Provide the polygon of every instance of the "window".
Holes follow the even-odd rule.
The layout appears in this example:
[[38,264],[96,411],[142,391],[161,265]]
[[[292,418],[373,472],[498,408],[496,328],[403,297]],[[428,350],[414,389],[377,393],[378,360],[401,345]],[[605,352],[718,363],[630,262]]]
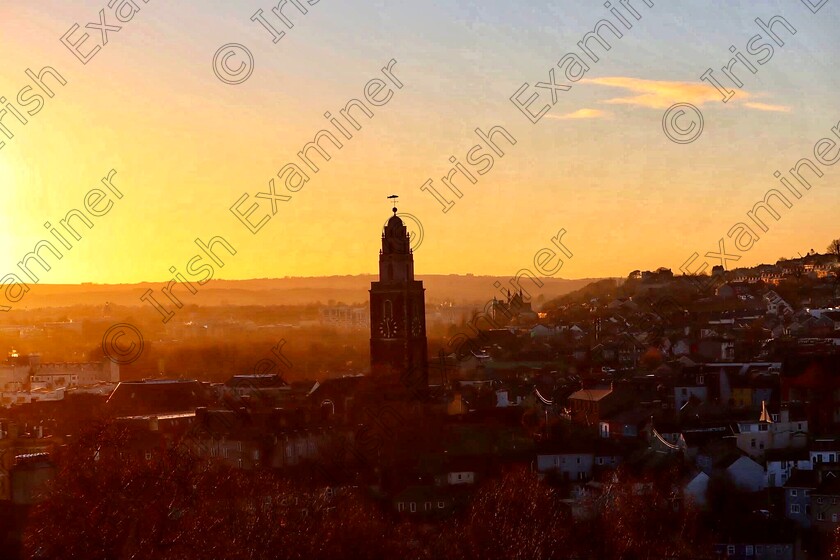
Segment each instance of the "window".
[[704,376],[702,375],[698,375],[697,378],[697,385],[703,385],[704,383]]
[[817,520],[820,521],[824,521],[825,519],[825,514],[822,512],[818,512],[817,515]]
[[837,513],[832,513],[831,519],[833,523],[837,523],[838,515]]
[[398,510],[399,512],[403,512],[405,510],[405,506],[404,502],[399,502],[398,505]]
[[579,456],[576,460],[576,463],[579,464],[581,463],[581,459]]
[[427,511],[431,510],[432,508],[432,502],[425,502],[424,506],[424,510]]
[[751,556],[754,555],[754,546],[752,545],[746,545],[745,548],[745,553],[747,556]]
[[392,304],[390,300],[385,300],[383,307],[383,318],[391,318],[392,316]]
[[806,489],[807,490],[803,490],[803,496],[805,497],[809,497],[810,495],[810,491]]
[[437,504],[438,509],[444,509],[445,506],[445,502],[441,501],[438,501]]
[[831,501],[832,505],[836,505],[838,502],[838,500],[835,496]]
[[790,496],[793,497],[797,497],[798,495],[798,491],[799,490],[794,489],[790,490]]
[[795,514],[799,514],[800,512],[800,505],[798,504],[791,504],[790,509],[790,513]]
[[759,424],[759,431],[767,431],[768,429],[768,425],[766,424]]
[[753,438],[751,441],[751,448],[755,448],[756,446],[756,440]]
[[733,545],[728,545],[727,548],[727,554],[730,555],[734,555],[735,553],[735,546]]
[[416,512],[416,504],[415,502],[411,502],[410,505],[410,511],[412,512]]
[[816,499],[818,504],[822,504],[823,503],[823,499],[824,498],[820,497]]
[[145,459],[148,461],[152,459],[152,455],[151,451],[146,451],[145,454]]

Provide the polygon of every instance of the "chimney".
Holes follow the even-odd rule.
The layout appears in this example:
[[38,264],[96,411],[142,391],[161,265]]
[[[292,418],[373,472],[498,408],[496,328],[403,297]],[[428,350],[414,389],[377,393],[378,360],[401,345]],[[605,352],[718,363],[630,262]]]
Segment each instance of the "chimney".
[[780,416],[779,414],[780,422],[785,423],[791,422],[790,421],[790,411],[788,406],[787,405],[783,405],[780,410]]

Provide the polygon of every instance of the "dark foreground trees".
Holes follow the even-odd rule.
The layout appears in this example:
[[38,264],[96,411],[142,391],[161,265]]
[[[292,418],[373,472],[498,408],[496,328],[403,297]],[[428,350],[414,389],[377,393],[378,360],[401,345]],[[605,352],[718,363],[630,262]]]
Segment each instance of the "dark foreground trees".
[[172,450],[152,461],[128,459],[126,434],[111,426],[100,426],[72,445],[61,459],[61,471],[50,486],[48,499],[34,509],[24,535],[25,558],[102,560],[283,559],[433,559],[450,560],[567,559],[632,560],[644,558],[695,558],[698,546],[693,515],[682,508],[666,476],[655,482],[622,476],[574,502],[562,499],[565,493],[539,480],[525,468],[514,468],[480,486],[461,512],[443,520],[417,522],[397,518],[385,503],[372,501],[366,488],[347,487],[339,491],[316,487],[310,480],[290,479],[268,471],[241,471]]

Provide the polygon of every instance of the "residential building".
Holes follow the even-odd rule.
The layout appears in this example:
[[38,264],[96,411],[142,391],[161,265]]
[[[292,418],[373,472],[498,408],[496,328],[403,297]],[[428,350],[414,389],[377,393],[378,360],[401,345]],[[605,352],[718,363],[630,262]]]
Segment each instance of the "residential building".
[[799,527],[806,528],[811,527],[812,505],[812,494],[819,485],[819,474],[812,470],[794,470],[784,486],[785,500],[785,516],[796,523]]

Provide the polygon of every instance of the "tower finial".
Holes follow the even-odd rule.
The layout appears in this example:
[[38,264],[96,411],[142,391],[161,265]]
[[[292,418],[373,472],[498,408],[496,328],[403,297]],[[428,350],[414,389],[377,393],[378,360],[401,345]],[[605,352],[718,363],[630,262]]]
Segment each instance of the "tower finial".
[[390,201],[393,201],[394,206],[391,210],[395,213],[393,214],[396,215],[398,210],[396,206],[398,199],[398,195],[394,194],[391,195],[387,197]]

